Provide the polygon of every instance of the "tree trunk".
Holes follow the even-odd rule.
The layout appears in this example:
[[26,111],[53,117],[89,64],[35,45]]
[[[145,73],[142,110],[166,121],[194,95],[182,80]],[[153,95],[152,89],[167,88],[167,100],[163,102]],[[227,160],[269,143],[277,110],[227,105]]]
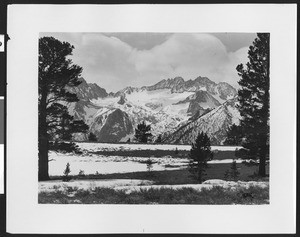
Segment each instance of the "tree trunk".
[[202,165],[199,161],[197,168],[197,172],[198,172],[197,176],[199,176],[197,178],[199,183],[201,184],[202,182]]
[[39,151],[38,155],[39,159],[38,166],[38,180],[40,181],[45,180],[49,180],[48,168],[48,154],[49,144],[47,130],[47,110],[46,112],[47,104],[47,90],[46,86],[44,86],[39,103],[39,131],[38,129],[39,137],[39,145],[38,147]]
[[266,157],[268,152],[267,149],[268,149],[267,142],[267,137],[265,134],[260,141],[261,144],[258,145],[260,145],[259,156],[259,168],[258,175],[262,177],[265,177],[266,175]]
[[260,158],[259,168],[258,175],[262,177],[265,177],[266,175],[266,166],[265,168],[266,164],[266,160],[265,156],[261,155]]
[[49,139],[40,137],[39,146],[39,159],[38,166],[39,164],[38,175],[38,180],[40,181],[47,180],[51,179],[49,178],[48,169],[49,169],[48,162],[48,140]]

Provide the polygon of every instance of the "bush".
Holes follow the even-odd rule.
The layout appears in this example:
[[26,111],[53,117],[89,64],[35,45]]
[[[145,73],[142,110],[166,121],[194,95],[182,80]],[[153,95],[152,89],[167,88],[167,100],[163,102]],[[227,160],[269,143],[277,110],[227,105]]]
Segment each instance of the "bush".
[[82,177],[85,176],[84,170],[80,170],[78,176]]

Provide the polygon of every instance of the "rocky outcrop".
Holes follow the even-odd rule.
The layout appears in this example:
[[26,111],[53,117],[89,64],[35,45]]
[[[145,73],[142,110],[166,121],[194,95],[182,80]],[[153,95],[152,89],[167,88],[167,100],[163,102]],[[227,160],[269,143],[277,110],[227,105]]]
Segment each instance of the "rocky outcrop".
[[83,101],[88,101],[94,99],[103,98],[108,96],[108,94],[105,89],[104,89],[100,87],[95,83],[88,83],[82,78],[80,78],[81,83],[80,85],[76,87],[68,88],[69,91],[76,94],[79,100]]
[[133,127],[128,115],[124,112],[119,109],[115,109],[115,110],[105,113],[96,117],[94,121],[91,126],[90,130],[97,136],[97,140],[100,142],[118,142],[124,137],[129,134],[133,132]]

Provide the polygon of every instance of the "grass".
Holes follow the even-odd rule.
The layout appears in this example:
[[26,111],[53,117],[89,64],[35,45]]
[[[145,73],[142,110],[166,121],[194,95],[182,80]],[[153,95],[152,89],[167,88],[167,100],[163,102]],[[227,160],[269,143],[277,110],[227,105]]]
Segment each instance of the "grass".
[[[43,192],[39,193],[38,200],[39,203],[56,204],[216,204],[220,205],[233,204],[243,204],[247,205],[254,204],[269,204],[269,188],[264,188],[251,186],[247,190],[246,188],[228,189],[230,188],[214,187],[211,190],[205,189],[198,191],[191,188],[184,188],[176,190],[169,188],[163,188],[159,189],[151,188],[147,190],[135,191],[127,194],[122,190],[115,190],[111,188],[97,188],[93,191],[89,190],[76,190],[74,195],[74,190],[68,190],[65,192],[60,191],[50,192]],[[243,194],[251,194],[251,197],[248,195]]]

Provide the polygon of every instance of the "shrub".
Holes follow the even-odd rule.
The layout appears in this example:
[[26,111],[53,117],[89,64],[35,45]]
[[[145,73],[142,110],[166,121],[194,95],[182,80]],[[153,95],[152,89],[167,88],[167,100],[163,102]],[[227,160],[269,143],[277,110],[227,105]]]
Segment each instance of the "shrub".
[[78,176],[82,176],[80,177],[85,176],[84,170],[80,170]]

